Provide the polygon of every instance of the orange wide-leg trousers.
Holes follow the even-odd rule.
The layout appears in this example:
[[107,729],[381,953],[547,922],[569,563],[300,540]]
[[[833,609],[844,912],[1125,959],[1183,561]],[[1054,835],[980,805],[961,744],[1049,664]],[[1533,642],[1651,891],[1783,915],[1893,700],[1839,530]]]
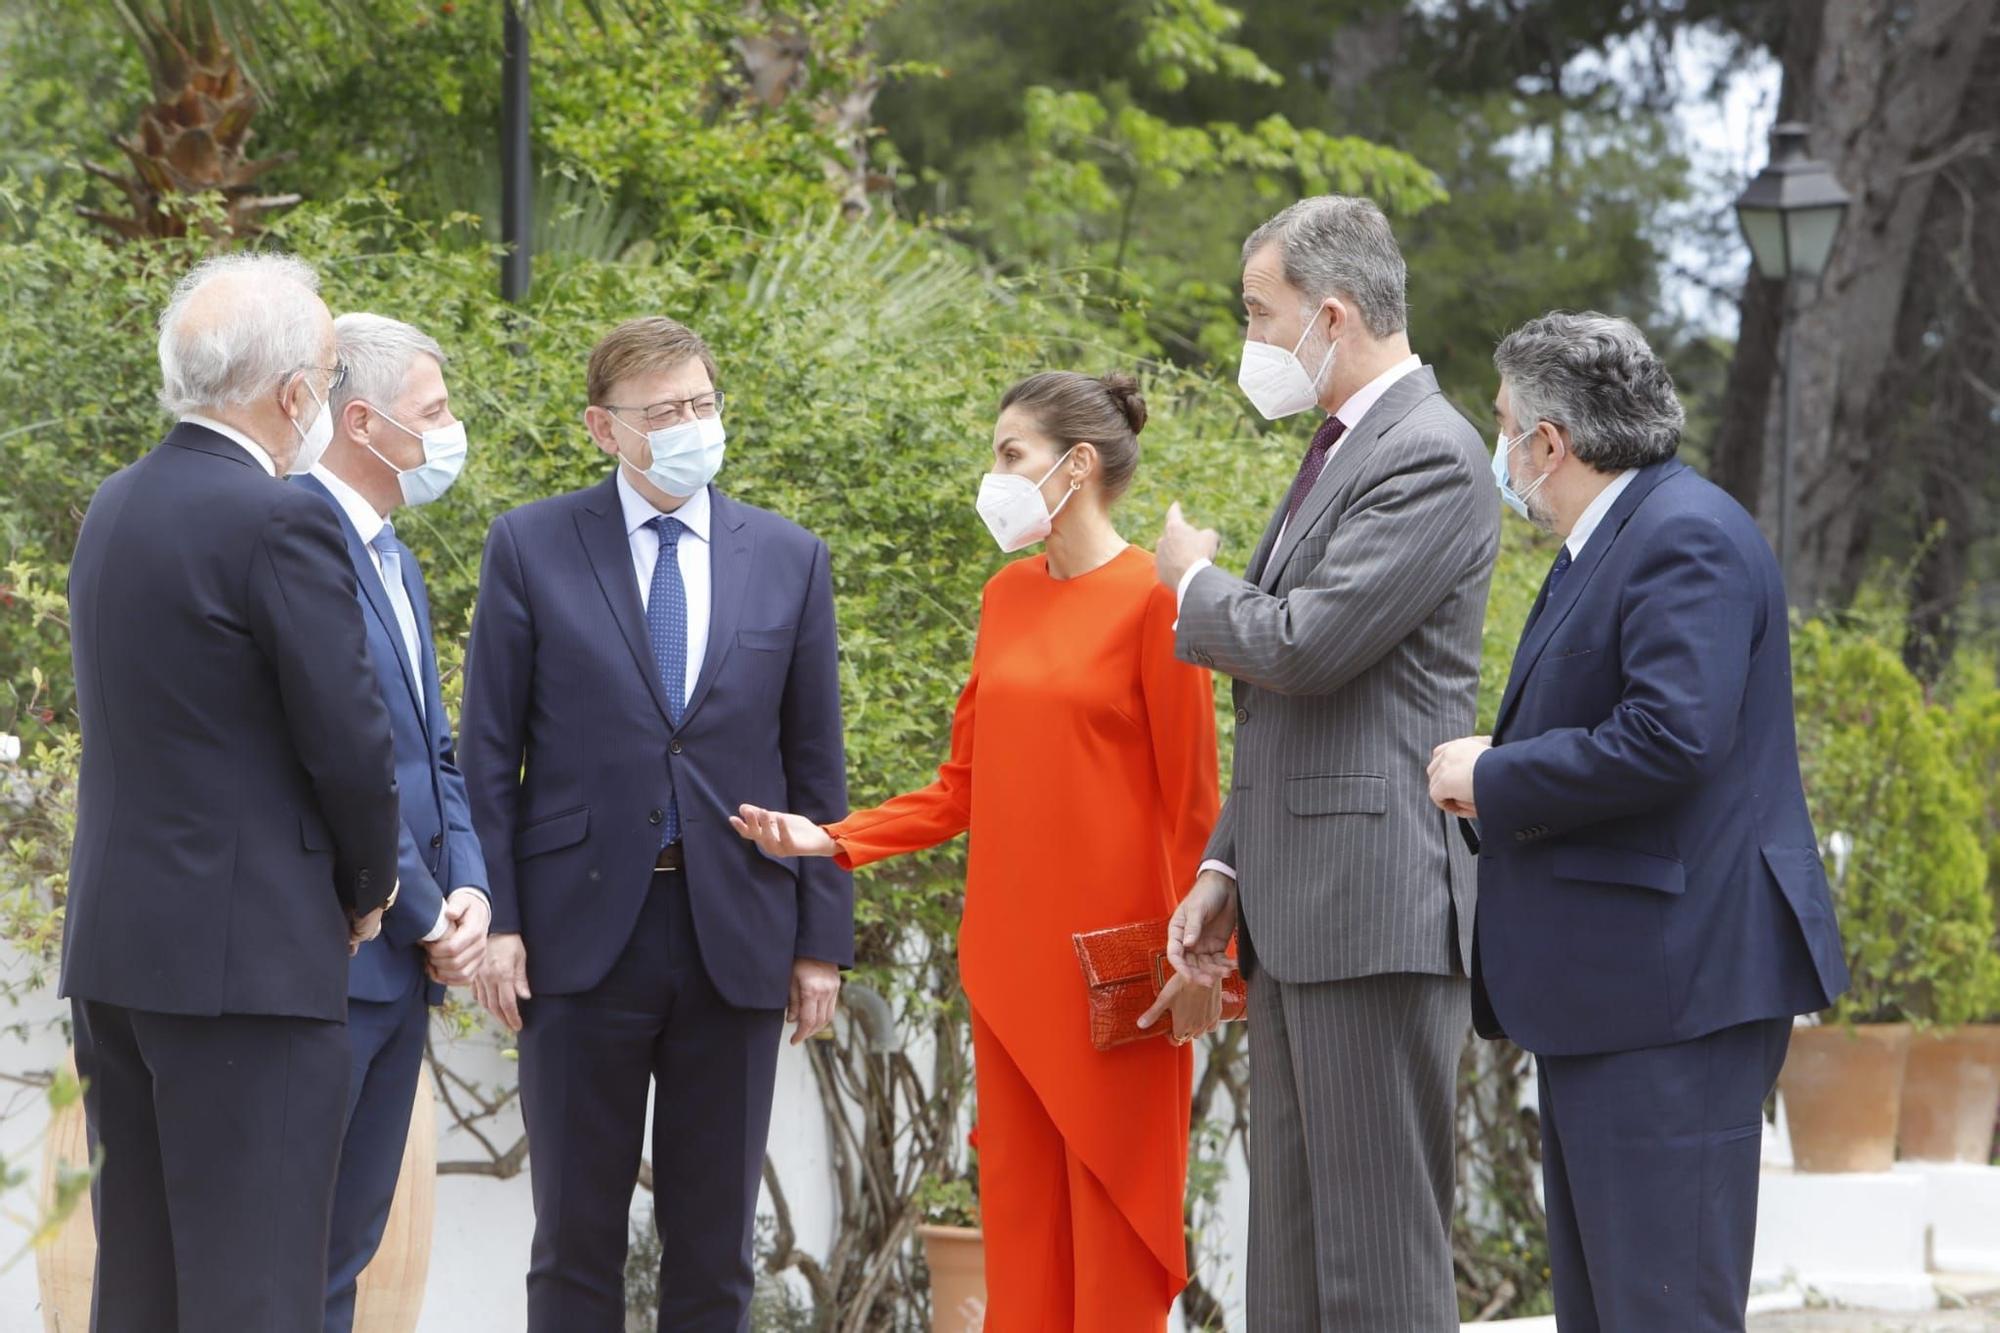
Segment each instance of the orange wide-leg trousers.
[[976,1010],[972,1018],[977,1100],[981,1224],[984,1232],[988,1297],[984,1333],[1162,1333],[1172,1301],[1168,1275],[1097,1178],[1069,1148],[1036,1091]]

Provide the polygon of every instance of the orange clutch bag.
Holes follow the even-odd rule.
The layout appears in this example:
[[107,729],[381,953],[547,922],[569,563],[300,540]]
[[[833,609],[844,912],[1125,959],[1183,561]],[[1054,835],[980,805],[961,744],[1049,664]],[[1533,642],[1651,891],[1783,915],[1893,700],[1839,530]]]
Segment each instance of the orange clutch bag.
[[[1166,956],[1168,918],[1162,918],[1071,935],[1087,986],[1090,1033],[1093,1046],[1100,1051],[1171,1032],[1171,1023],[1164,1018],[1149,1029],[1139,1029],[1136,1021],[1153,1003],[1172,971]],[[1222,1021],[1240,1021],[1246,1017],[1246,993],[1241,975],[1233,973],[1222,982]]]

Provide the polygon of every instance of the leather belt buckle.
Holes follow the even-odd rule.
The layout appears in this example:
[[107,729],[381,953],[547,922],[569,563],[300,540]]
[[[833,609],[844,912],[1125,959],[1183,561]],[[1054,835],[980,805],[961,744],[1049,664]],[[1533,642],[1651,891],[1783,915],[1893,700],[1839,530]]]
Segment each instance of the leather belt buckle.
[[683,847],[681,842],[677,841],[660,849],[654,868],[656,873],[671,872],[678,872],[684,869]]

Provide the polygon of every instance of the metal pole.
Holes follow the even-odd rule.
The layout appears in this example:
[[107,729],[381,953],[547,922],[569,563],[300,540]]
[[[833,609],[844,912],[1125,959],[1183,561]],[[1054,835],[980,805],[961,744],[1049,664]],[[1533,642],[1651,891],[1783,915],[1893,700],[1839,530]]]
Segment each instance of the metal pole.
[[1794,332],[1797,310],[1793,297],[1795,281],[1788,275],[1784,282],[1781,309],[1783,324],[1781,355],[1783,383],[1778,528],[1778,556],[1788,603],[1791,597],[1790,583],[1793,463],[1797,376],[1794,358]]
[[531,258],[533,190],[530,132],[530,87],[529,36],[516,4],[511,0],[505,5],[501,129],[501,168],[502,182],[501,223],[503,246],[501,281],[502,296],[511,303],[525,299],[531,280]]

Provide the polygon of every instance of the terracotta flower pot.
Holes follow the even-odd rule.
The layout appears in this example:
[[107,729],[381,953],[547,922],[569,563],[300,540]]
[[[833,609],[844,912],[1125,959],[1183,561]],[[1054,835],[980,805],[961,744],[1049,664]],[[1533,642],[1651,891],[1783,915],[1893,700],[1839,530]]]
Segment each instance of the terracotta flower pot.
[[1814,1173],[1885,1172],[1893,1166],[1911,1032],[1907,1024],[1861,1024],[1849,1028],[1836,1024],[1795,1028],[1779,1084],[1785,1102],[1796,1169]]
[[[379,1251],[359,1277],[354,1333],[414,1333],[421,1310],[428,1272],[434,1211],[436,1129],[433,1088],[427,1065],[421,1072],[395,1198]],[[44,1333],[81,1333],[88,1328],[97,1247],[90,1197],[86,1194],[55,1235],[35,1252]],[[53,1118],[45,1135],[42,1204],[46,1208],[53,1198],[58,1163],[80,1166],[88,1161],[85,1117],[80,1100]]]
[[1899,1138],[1902,1155],[1906,1160],[1987,1164],[1991,1159],[1996,1115],[2000,1115],[2000,1025],[1983,1024],[1913,1035],[1902,1100]]
[[985,1322],[986,1291],[982,1232],[975,1228],[924,1224],[916,1229],[924,1244],[931,1279],[932,1333],[980,1333]]

